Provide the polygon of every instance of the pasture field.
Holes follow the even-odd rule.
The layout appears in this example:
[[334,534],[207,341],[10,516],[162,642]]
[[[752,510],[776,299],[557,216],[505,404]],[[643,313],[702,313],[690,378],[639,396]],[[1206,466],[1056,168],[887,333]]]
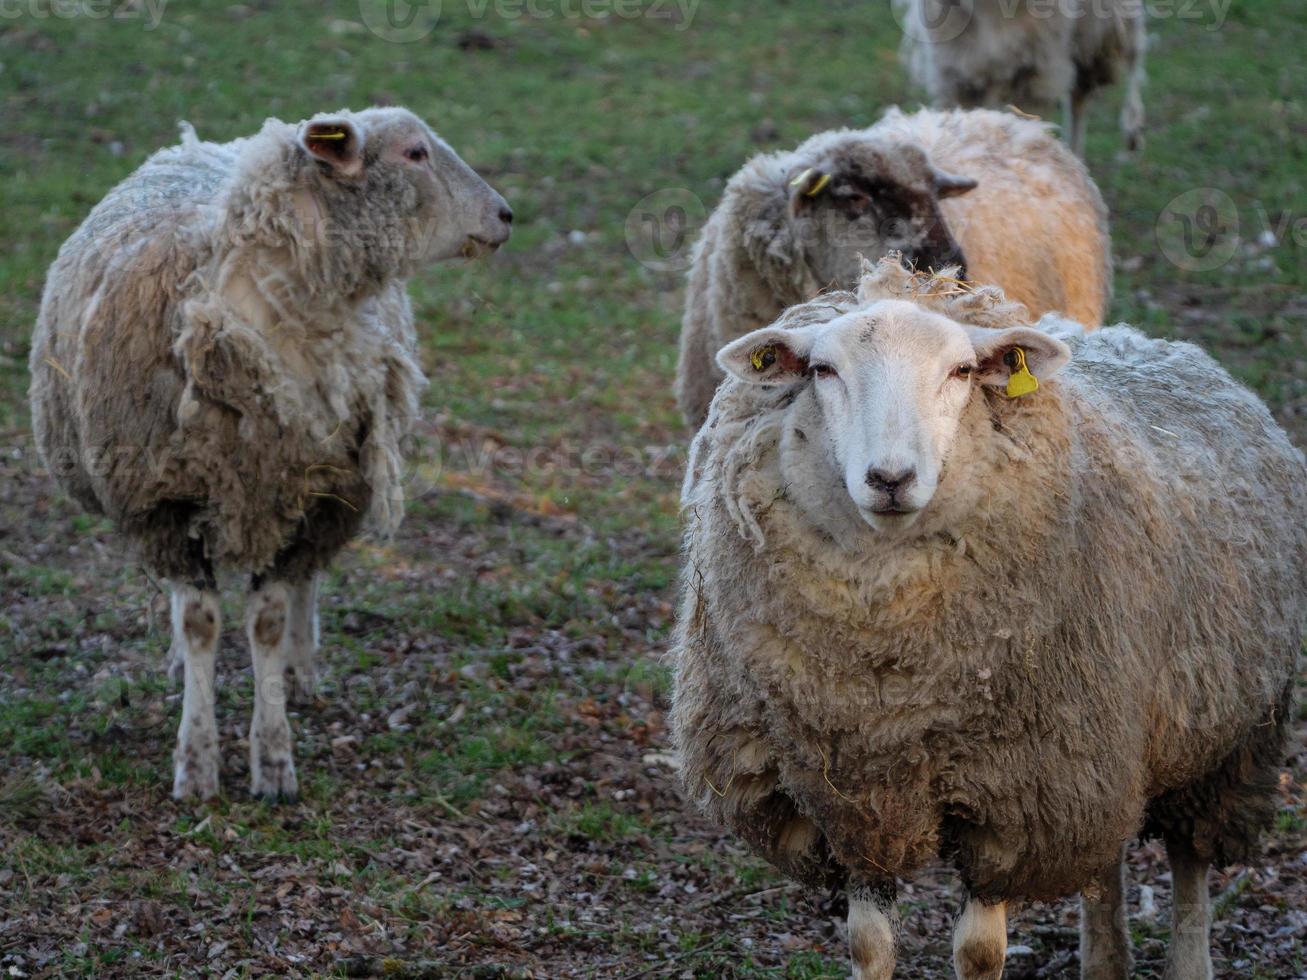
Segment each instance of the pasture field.
[[[686,441],[671,396],[686,236],[745,157],[833,126],[871,124],[888,104],[917,102],[895,55],[900,30],[882,2],[445,0],[387,22],[385,3],[20,2],[0,10],[0,596],[0,970],[7,976],[207,974],[468,977],[840,977],[847,971],[838,900],[791,886],[682,804],[666,752],[667,640],[676,593],[679,476]],[[291,806],[252,802],[245,791],[251,682],[237,583],[228,582],[219,670],[224,796],[210,805],[176,804],[168,797],[180,695],[165,676],[167,602],[106,524],[59,495],[34,456],[26,398],[28,345],[46,266],[92,205],[189,119],[207,140],[251,134],[263,121],[373,103],[404,103],[427,118],[516,208],[515,237],[492,261],[430,269],[413,283],[429,387],[415,444],[407,521],[395,541],[358,543],[338,564],[324,589],[321,697],[292,716],[303,798]],[[1266,398],[1301,446],[1307,439],[1307,8],[1299,0],[1156,2],[1150,32],[1147,147],[1137,159],[1120,154],[1114,93],[1094,110],[1088,158],[1113,212],[1117,288],[1112,315],[1164,336],[1198,340]],[[1307,756],[1299,746],[1285,764],[1278,821],[1257,864],[1213,874],[1217,973],[1228,978],[1307,978]],[[958,886],[941,870],[903,888],[903,977],[947,978]],[[1008,977],[1076,977],[1074,903],[1028,907],[1013,922]],[[1159,845],[1132,849],[1130,904],[1140,978],[1158,977],[1169,920],[1169,881]]]

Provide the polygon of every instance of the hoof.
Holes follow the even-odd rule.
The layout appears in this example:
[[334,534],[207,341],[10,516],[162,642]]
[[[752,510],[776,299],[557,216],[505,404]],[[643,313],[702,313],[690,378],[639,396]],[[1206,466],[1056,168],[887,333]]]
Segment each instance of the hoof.
[[204,800],[217,796],[219,791],[219,758],[217,733],[202,725],[191,727],[183,725],[173,757],[174,765],[174,780],[173,797],[178,800],[193,798]]
[[251,795],[256,798],[271,801],[295,801],[298,797],[298,786],[293,760],[289,757],[282,759],[265,758],[252,765],[251,780]]
[[216,760],[206,761],[193,759],[176,764],[172,796],[177,801],[189,799],[206,800],[216,797],[219,791],[219,774]]

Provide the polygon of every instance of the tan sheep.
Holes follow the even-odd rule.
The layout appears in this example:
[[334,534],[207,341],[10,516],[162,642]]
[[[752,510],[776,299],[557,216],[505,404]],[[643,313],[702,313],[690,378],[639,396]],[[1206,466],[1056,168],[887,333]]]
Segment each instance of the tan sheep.
[[1125,76],[1127,86],[1120,117],[1120,127],[1129,150],[1142,145],[1144,113],[1141,91],[1145,76],[1146,26],[1143,0],[897,0],[905,31],[902,54],[915,80],[929,91],[936,104],[943,107],[996,107],[1013,103],[1023,111],[1046,115],[1065,105],[1068,140],[1076,155],[1083,156],[1088,102],[1095,92]]
[[246,620],[255,674],[255,704],[250,739],[251,791],[260,796],[295,795],[297,788],[282,672],[289,665],[300,687],[311,686],[317,634],[316,575],[365,524],[387,533],[403,516],[400,440],[415,416],[422,378],[405,279],[427,263],[492,250],[508,238],[511,213],[502,199],[417,117],[402,108],[323,114],[295,126],[270,118],[256,136],[223,144],[202,142],[184,125],[182,144],[156,153],[104,198],[62,248],[49,273],[32,344],[30,392],[36,440],[47,466],[65,490],[91,511],[109,515],[148,567],[171,583],[173,662],[185,665],[183,714],[175,761],[174,795],[208,797],[218,792],[218,737],[214,708],[214,661],[220,630],[215,573],[226,568],[252,577]]
[[814,298],[824,288],[851,288],[865,257],[876,259],[896,249],[923,271],[960,263],[969,279],[998,285],[1036,316],[1056,310],[1092,329],[1101,324],[1111,295],[1111,263],[1106,206],[1084,166],[1053,137],[1047,125],[993,110],[902,113],[894,109],[870,129],[833,131],[816,135],[791,152],[759,155],[733,176],[697,244],[688,283],[676,381],[677,400],[689,426],[698,427],[723,375],[713,357],[723,345],[774,320],[786,307]]
[[1273,791],[1290,721],[1294,668],[1307,626],[1307,465],[1260,401],[1197,348],[1114,326],[1065,343],[1051,330],[1012,326],[1014,310],[995,289],[966,292],[950,280],[917,278],[887,261],[852,294],[836,294],[790,309],[781,321],[726,346],[718,358],[729,373],[695,442],[684,497],[687,518],[671,724],[688,796],[784,871],[810,883],[846,886],[855,976],[884,980],[894,969],[894,881],[941,857],[957,868],[970,897],[955,938],[955,966],[963,980],[999,977],[1006,942],[1005,903],[1084,892],[1081,957],[1086,978],[1123,980],[1130,960],[1123,910],[1121,848],[1137,832],[1164,838],[1188,928],[1173,933],[1167,978],[1209,978],[1207,866],[1245,859],[1273,811]]

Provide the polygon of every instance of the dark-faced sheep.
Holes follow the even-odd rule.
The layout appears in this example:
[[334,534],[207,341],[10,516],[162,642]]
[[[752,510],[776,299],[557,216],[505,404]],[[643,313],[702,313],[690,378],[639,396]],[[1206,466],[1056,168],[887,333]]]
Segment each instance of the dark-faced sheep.
[[44,460],[63,488],[91,511],[110,516],[150,569],[171,583],[172,656],[184,669],[184,703],[175,761],[174,796],[210,797],[219,791],[219,748],[214,706],[215,657],[220,631],[216,573],[227,568],[251,580],[246,621],[254,668],[255,702],[250,737],[251,791],[260,796],[295,795],[297,787],[282,671],[289,666],[299,687],[311,686],[317,633],[315,576],[366,523],[384,533],[394,529],[403,512],[400,441],[416,412],[422,377],[405,281],[426,263],[491,251],[508,238],[511,213],[504,201],[418,117],[400,108],[319,115],[295,126],[270,118],[257,135],[223,144],[200,142],[187,125],[180,145],[157,152],[105,197],[62,248],[49,273],[32,344],[30,390],[36,439]]
[[1106,207],[1086,168],[1040,123],[996,111],[903,113],[893,109],[870,129],[833,131],[816,135],[791,152],[757,156],[731,178],[697,245],[688,283],[676,381],[677,400],[689,426],[698,427],[723,375],[714,358],[721,346],[774,320],[786,307],[811,299],[824,288],[849,289],[855,283],[864,258],[877,259],[895,249],[922,270],[958,265],[974,281],[999,285],[1035,317],[1055,310],[1090,328],[1101,325],[1111,294],[1112,273]]
[[1166,976],[1172,980],[1209,979],[1207,867],[1246,859],[1270,816],[1289,723],[1294,669],[1307,625],[1307,465],[1261,402],[1199,349],[1113,326],[1064,343],[1047,330],[1011,325],[1013,311],[992,288],[973,292],[884,263],[857,295],[837,294],[791,309],[780,322],[728,345],[718,357],[729,377],[694,443],[684,497],[687,520],[671,724],[689,796],[781,869],[807,882],[848,888],[850,945],[857,978],[889,978],[895,962],[895,881],[942,857],[959,871],[969,898],[955,937],[955,968],[964,980],[999,977],[1006,947],[1005,903],[1083,893],[1081,961],[1086,978],[1124,980],[1130,957],[1123,915],[1121,848],[1136,833],[1164,838],[1185,928],[1173,931]]

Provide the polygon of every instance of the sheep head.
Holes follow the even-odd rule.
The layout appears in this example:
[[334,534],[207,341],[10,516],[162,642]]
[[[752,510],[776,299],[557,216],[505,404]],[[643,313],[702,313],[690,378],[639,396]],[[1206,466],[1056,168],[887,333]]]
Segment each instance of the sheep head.
[[341,111],[317,116],[293,126],[270,119],[256,138],[245,143],[225,201],[226,225],[237,242],[291,248],[304,283],[315,296],[373,294],[388,281],[403,280],[428,263],[491,252],[507,241],[513,214],[503,199],[428,126],[405,108],[371,108],[359,112]]
[[1070,348],[1043,330],[1020,325],[997,329],[960,322],[916,302],[876,297],[854,308],[791,327],[772,325],[746,335],[720,350],[717,363],[730,375],[747,385],[796,386],[781,452],[791,493],[818,525],[831,530],[856,517],[877,532],[902,531],[915,523],[934,498],[968,404],[984,388],[999,388],[1011,395],[1028,390],[1012,382],[1026,373],[1045,381],[1070,361]]
[[796,238],[803,244],[807,263],[818,283],[846,289],[857,280],[863,256],[875,259],[897,250],[919,270],[938,269],[949,266],[965,267],[965,259],[940,209],[940,201],[974,189],[976,180],[943,172],[932,165],[926,153],[916,144],[874,138],[860,131],[818,137],[796,150],[787,173],[788,213]]

